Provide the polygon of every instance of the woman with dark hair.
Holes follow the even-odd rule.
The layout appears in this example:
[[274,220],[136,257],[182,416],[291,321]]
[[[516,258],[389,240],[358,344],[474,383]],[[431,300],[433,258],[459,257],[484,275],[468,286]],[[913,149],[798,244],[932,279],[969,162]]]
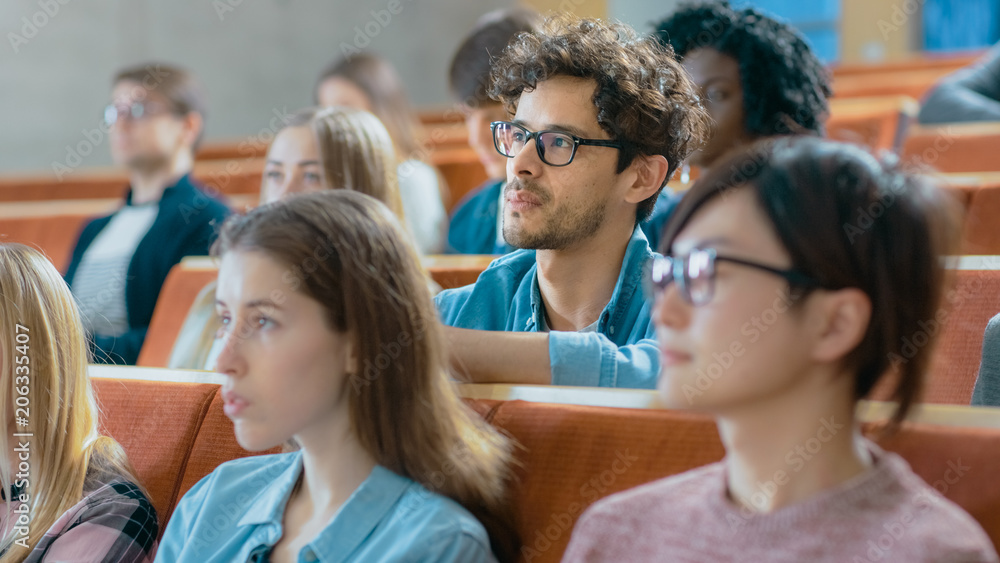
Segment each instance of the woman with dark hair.
[[294,439],[298,452],[238,459],[222,465],[186,493],[171,518],[157,557],[164,561],[409,561],[480,562],[512,559],[516,550],[506,489],[510,448],[506,439],[463,405],[447,375],[443,335],[417,258],[397,220],[384,204],[355,191],[335,190],[301,195],[261,207],[227,222],[212,253],[221,259],[216,300],[226,339],[215,369],[227,377],[222,396],[240,446],[251,451],[263,451]]
[[[855,147],[804,136],[760,143],[715,167],[686,194],[664,235],[663,256],[652,259],[649,281],[662,366],[658,390],[665,405],[713,414],[727,454],[722,461],[609,497],[592,506],[577,522],[565,561],[813,561],[997,562],[997,554],[982,528],[968,515],[914,474],[902,457],[884,451],[862,436],[854,415],[856,405],[887,372],[897,376],[893,396],[898,404],[887,431],[895,430],[918,397],[930,355],[930,345],[914,350],[903,345],[939,310],[946,276],[939,258],[950,250],[958,227],[952,201],[938,189]],[[900,528],[906,537],[889,536],[888,547],[882,536]]]
[[[827,100],[832,93],[827,72],[800,34],[790,26],[768,17],[752,7],[734,9],[724,0],[683,3],[677,10],[655,25],[654,35],[664,44],[670,46],[701,92],[702,100],[713,122],[712,132],[706,144],[688,157],[687,163],[705,170],[713,166],[729,151],[737,150],[757,139],[790,134],[822,135],[828,112]],[[652,247],[657,247],[660,235],[676,206],[676,199],[658,204],[645,228]]]
[[419,125],[415,119],[402,82],[396,71],[388,61],[369,53],[360,53],[335,61],[321,73],[316,89],[316,99],[319,106],[346,106],[371,112],[383,122],[393,141],[399,162],[397,169],[399,187],[405,215],[417,242],[417,248],[427,255],[443,251],[448,218],[442,200],[443,182],[436,169],[422,160],[423,155],[417,139]]
[[827,100],[832,94],[827,71],[800,34],[788,25],[777,21],[750,7],[734,9],[724,0],[685,3],[655,26],[655,34],[663,44],[670,45],[700,90],[706,107],[715,124],[709,143],[689,157],[690,164],[703,168],[710,168],[728,151],[738,148],[760,138],[799,133],[821,136],[828,111]]

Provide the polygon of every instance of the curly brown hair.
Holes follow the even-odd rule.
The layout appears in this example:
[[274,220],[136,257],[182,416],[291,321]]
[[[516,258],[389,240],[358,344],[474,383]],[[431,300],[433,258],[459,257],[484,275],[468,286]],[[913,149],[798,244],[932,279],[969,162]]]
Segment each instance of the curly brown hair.
[[[706,142],[710,129],[710,118],[701,103],[697,88],[677,61],[670,47],[661,45],[654,37],[640,36],[626,24],[556,15],[547,19],[539,31],[519,35],[508,47],[493,69],[491,97],[500,101],[511,114],[515,113],[520,95],[526,90],[534,89],[538,83],[560,75],[594,80],[597,84],[593,100],[598,110],[597,120],[602,129],[623,145],[619,153],[617,173],[624,171],[638,155],[663,155],[668,161],[668,180],[686,156]],[[660,191],[640,203],[637,209],[637,223],[650,215]]]

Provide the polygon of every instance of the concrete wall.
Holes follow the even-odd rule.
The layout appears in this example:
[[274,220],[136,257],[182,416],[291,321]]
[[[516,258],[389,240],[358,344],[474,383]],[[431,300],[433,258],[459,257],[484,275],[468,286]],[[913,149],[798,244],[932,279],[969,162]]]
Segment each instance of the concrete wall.
[[311,104],[313,83],[319,70],[342,51],[343,45],[364,46],[389,58],[398,68],[416,105],[447,104],[446,69],[453,50],[481,13],[515,3],[511,0],[375,0],[363,2],[319,0],[3,0],[0,4],[0,29],[4,38],[0,50],[0,173],[51,170],[54,163],[75,163],[70,153],[83,152],[81,166],[110,165],[106,139],[96,131],[108,99],[112,75],[121,67],[153,59],[179,64],[193,70],[203,81],[211,99],[206,134],[209,139],[251,135],[266,129],[275,112],[290,111]]
[[674,10],[680,0],[608,0],[608,15],[630,25],[642,33],[649,33],[652,29],[652,22],[661,20]]

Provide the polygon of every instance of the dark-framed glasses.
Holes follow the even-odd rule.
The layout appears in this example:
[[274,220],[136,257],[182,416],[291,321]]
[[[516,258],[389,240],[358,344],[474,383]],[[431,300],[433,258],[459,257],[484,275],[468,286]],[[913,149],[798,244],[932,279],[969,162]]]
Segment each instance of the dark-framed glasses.
[[136,120],[146,117],[166,113],[169,109],[162,104],[154,102],[134,102],[131,104],[110,104],[105,107],[103,117],[106,124],[110,126],[121,120]]
[[792,287],[815,288],[821,285],[818,281],[798,271],[781,269],[747,260],[718,255],[715,249],[696,249],[683,256],[656,256],[647,263],[647,272],[644,277],[646,296],[651,302],[672,283],[676,281],[680,295],[689,305],[700,306],[709,303],[714,295],[716,275],[716,263],[727,262],[756,269],[784,278]]
[[495,147],[500,154],[509,158],[515,157],[533,137],[537,153],[542,162],[548,165],[556,167],[565,166],[571,163],[579,146],[585,145],[616,148],[621,150],[621,144],[615,141],[596,139],[585,139],[564,132],[548,130],[533,132],[517,124],[504,121],[497,121],[490,123]]

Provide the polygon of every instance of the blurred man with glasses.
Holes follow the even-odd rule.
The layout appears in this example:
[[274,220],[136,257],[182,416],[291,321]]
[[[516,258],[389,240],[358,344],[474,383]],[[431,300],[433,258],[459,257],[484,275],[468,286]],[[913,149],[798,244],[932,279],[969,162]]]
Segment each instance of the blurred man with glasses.
[[133,365],[139,354],[159,292],[170,268],[187,255],[207,255],[217,225],[229,212],[223,203],[205,194],[190,176],[194,161],[194,152],[202,135],[205,112],[204,94],[194,77],[184,70],[160,64],[146,64],[123,70],[114,78],[110,104],[104,110],[104,120],[109,129],[110,148],[115,164],[126,168],[129,178],[123,206],[113,214],[90,221],[80,233],[66,277],[81,308],[87,330],[93,337],[95,361]]
[[494,67],[491,95],[503,103],[512,119],[491,123],[495,149],[507,159],[507,182],[503,189],[503,234],[505,241],[520,250],[494,261],[473,286],[442,292],[436,300],[451,343],[452,363],[458,373],[471,381],[646,388],[655,388],[659,362],[649,305],[643,298],[642,281],[645,266],[654,256],[639,225],[649,216],[663,187],[682,160],[705,140],[709,122],[695,87],[672,56],[652,38],[641,38],[626,25],[558,17],[548,20],[540,31],[520,35],[504,52]]

